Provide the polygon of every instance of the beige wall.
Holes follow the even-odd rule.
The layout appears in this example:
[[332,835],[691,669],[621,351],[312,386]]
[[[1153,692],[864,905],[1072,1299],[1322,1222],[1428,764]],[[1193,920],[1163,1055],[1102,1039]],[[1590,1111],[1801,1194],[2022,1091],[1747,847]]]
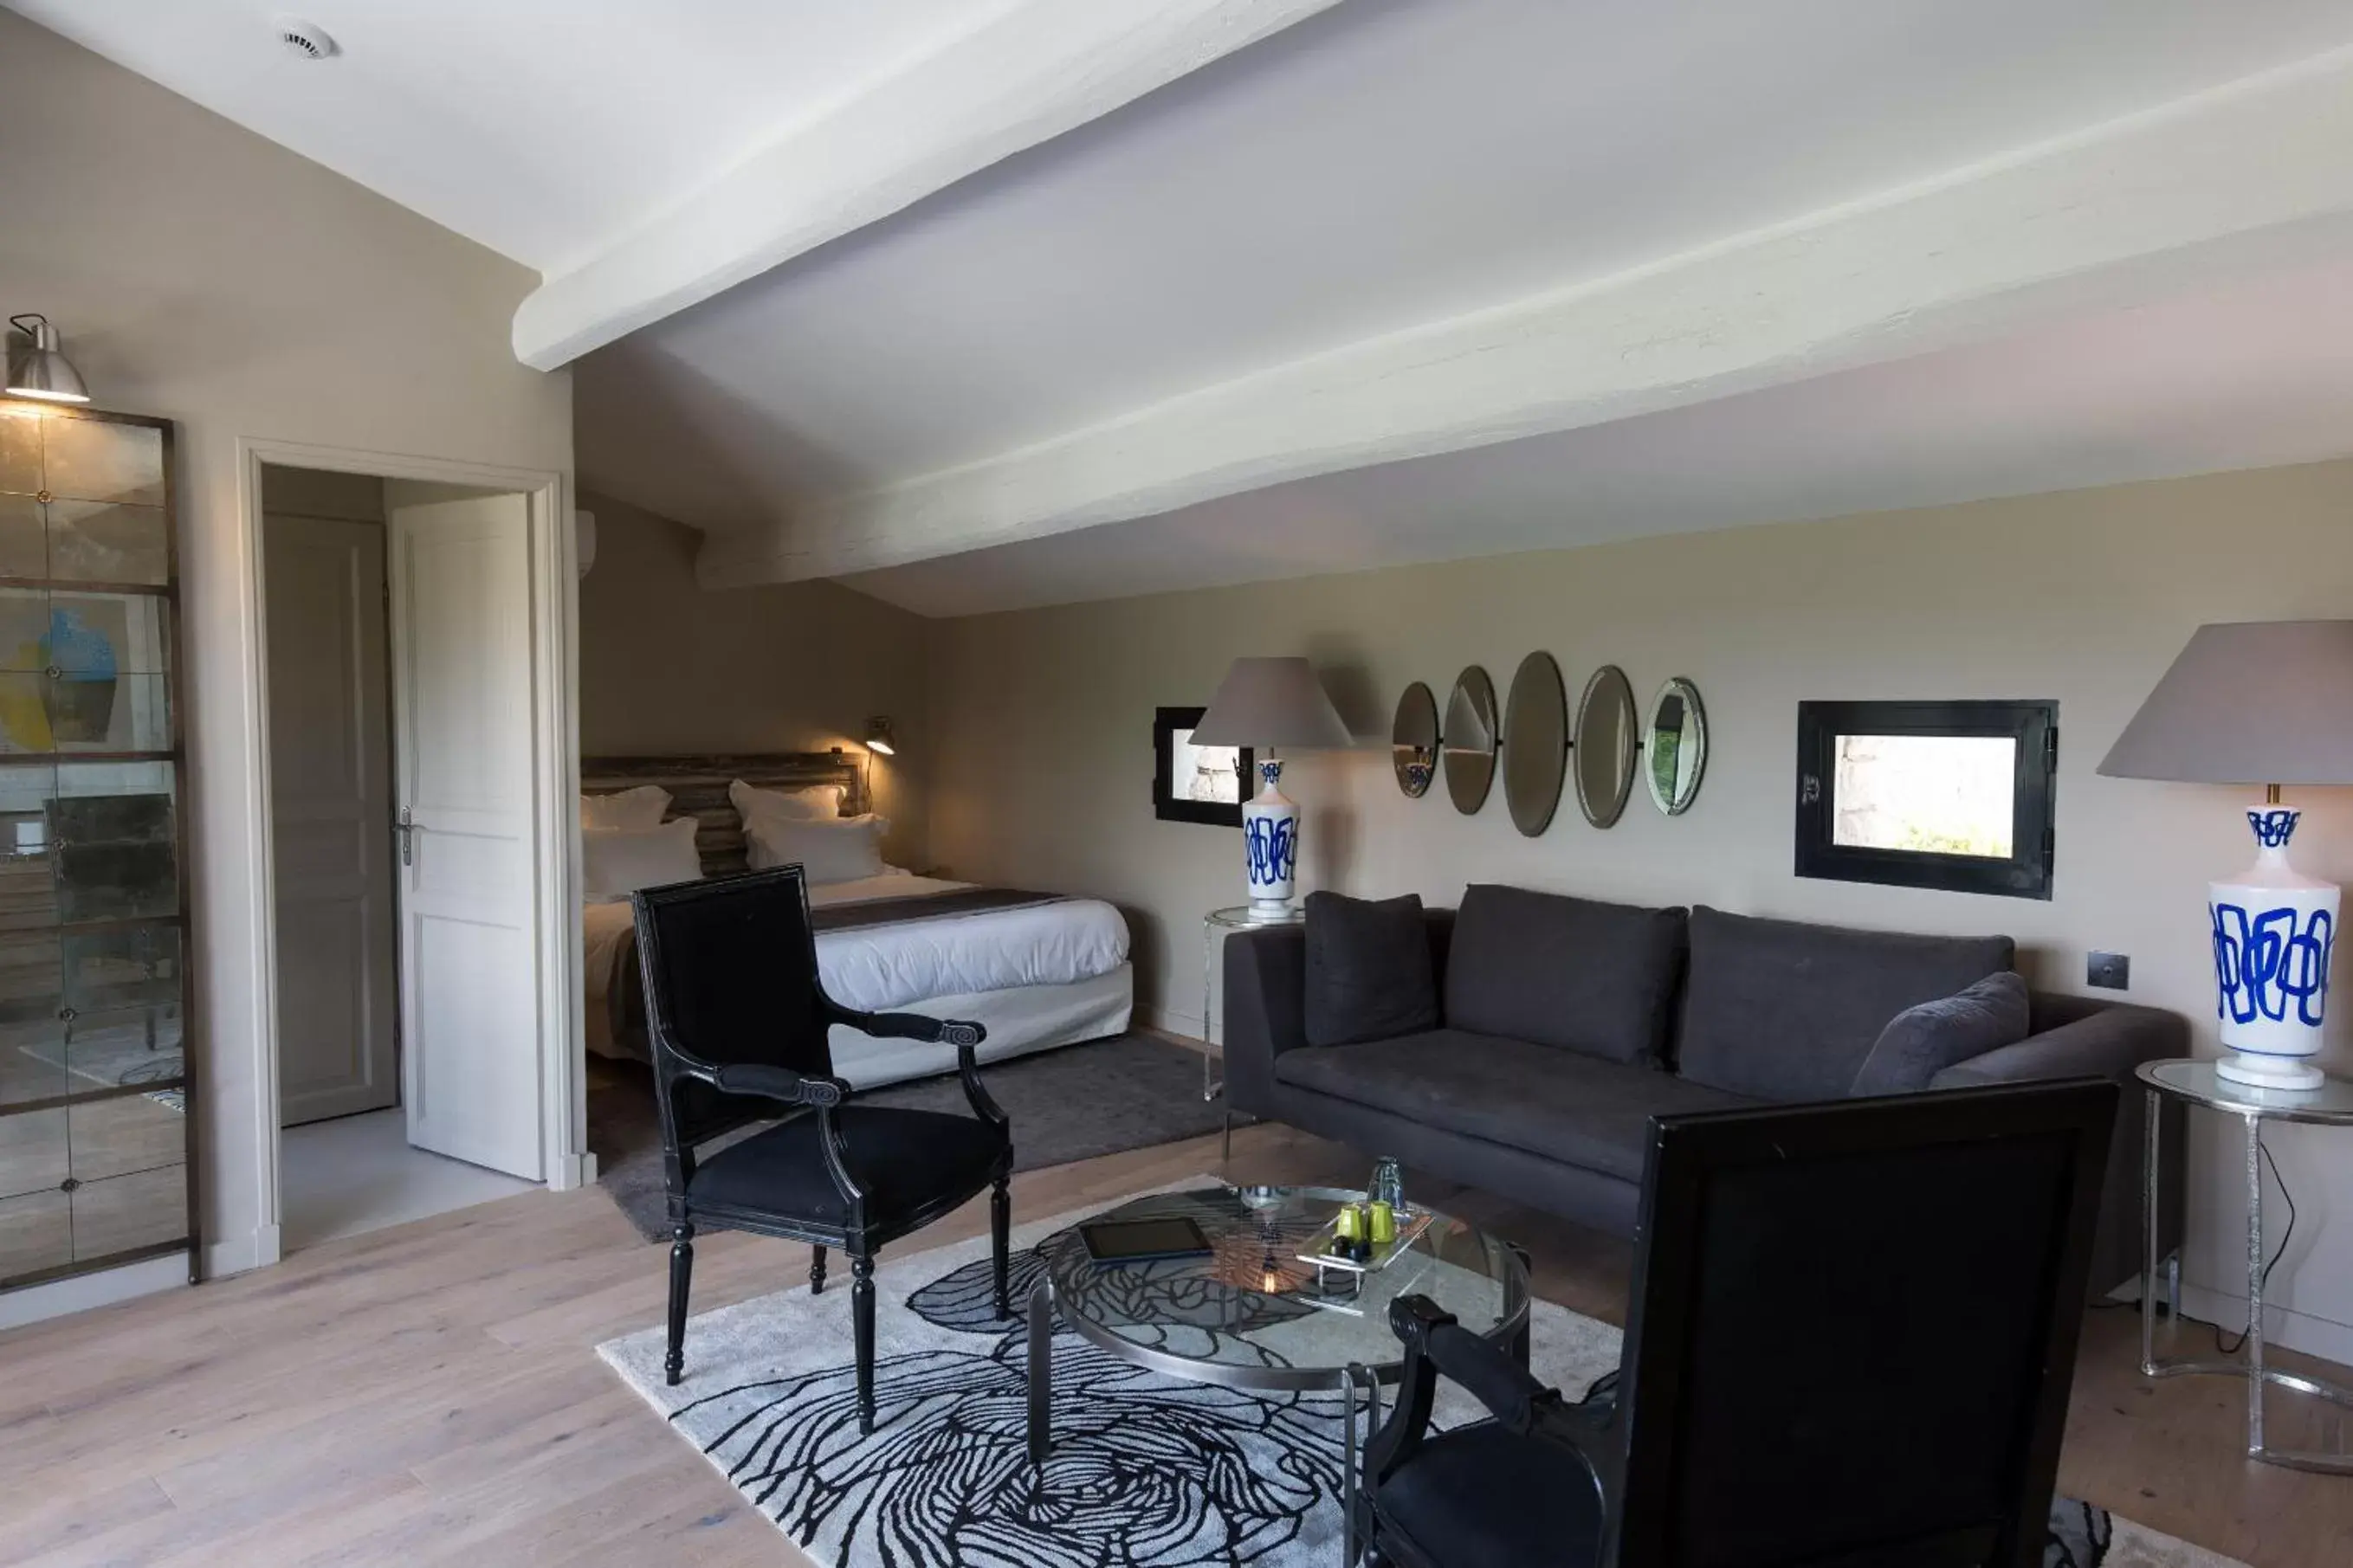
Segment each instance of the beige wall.
[[889,715],[900,743],[894,758],[872,757],[870,779],[878,810],[892,819],[884,850],[896,865],[925,864],[925,774],[929,764],[923,619],[828,581],[712,592],[698,588],[693,573],[694,531],[610,498],[587,493],[580,504],[597,518],[596,563],[579,587],[580,738],[584,755],[822,751],[839,745],[862,760],[867,718]]
[[531,273],[13,15],[0,12],[0,100],[10,106],[0,154],[0,306],[47,312],[101,404],[178,421],[187,731],[191,754],[204,1230],[215,1268],[240,1268],[266,1251],[274,1182],[257,1131],[259,847],[252,835],[259,717],[246,700],[255,660],[255,564],[241,531],[237,440],[256,437],[570,474],[570,380],[521,368],[508,348],[511,313],[536,279]]
[[[2190,1015],[2210,1050],[2213,1030],[2201,884],[2252,859],[2242,791],[2100,779],[2096,763],[2196,625],[2220,619],[2353,616],[2353,464],[2336,464],[971,618],[934,627],[933,849],[961,871],[1117,900],[1135,921],[1143,1003],[1176,1029],[1198,1027],[1202,911],[1241,900],[1240,835],[1231,830],[1155,821],[1148,802],[1153,706],[1203,701],[1238,653],[1312,655],[1365,749],[1299,759],[1284,786],[1307,810],[1302,886],[1454,902],[1467,880],[1496,880],[1638,902],[1709,902],[1737,910],[1922,931],[2013,933],[2038,983],[2080,990],[2086,950],[2116,949],[2134,958],[2132,998]],[[1800,880],[1791,874],[1795,708],[1802,698],[2056,698],[2062,730],[2055,899],[2042,902]],[[1392,705],[1411,679],[1444,693],[1461,666],[1482,663],[1504,689],[1521,657],[1540,647],[1557,656],[1573,696],[1601,662],[1623,666],[1643,700],[1673,674],[1698,682],[1714,742],[1704,791],[1687,816],[1666,820],[1641,795],[1613,830],[1592,830],[1569,802],[1540,839],[1513,830],[1498,789],[1475,818],[1455,814],[1440,788],[1409,801],[1393,785],[1384,748]],[[2284,1130],[2272,1140],[2305,1217],[2274,1284],[2315,1342],[2353,1316],[2353,1142]],[[2229,1161],[2204,1158],[2192,1279],[2226,1289],[2240,1268]],[[2353,790],[2301,790],[2300,862],[2311,871],[2353,881]],[[2353,1071],[2340,1005],[2332,1065]]]

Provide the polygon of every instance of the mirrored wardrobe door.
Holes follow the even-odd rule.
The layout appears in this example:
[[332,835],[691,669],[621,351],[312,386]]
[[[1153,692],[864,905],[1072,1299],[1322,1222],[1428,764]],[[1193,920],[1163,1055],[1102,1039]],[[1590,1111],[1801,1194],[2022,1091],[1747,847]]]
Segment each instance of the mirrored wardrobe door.
[[193,1269],[195,1240],[188,1167],[192,1121],[185,1036],[186,935],[179,743],[174,705],[176,626],[168,424],[158,420],[0,403],[0,1290],[185,1248]]

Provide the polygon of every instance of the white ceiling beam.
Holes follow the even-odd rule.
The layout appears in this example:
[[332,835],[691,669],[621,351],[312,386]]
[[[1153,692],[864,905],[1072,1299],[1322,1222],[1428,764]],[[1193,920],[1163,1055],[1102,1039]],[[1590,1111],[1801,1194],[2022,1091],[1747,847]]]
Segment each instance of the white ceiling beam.
[[709,587],[841,575],[1162,512],[1282,481],[1576,428],[2004,334],[2063,311],[2153,298],[2259,257],[2273,261],[2343,247],[2353,216],[2353,49],[2312,59],[1948,174],[1704,247],[1643,268],[1350,344],[1240,376],[1015,451],[819,505],[763,529],[707,537],[698,564]]
[[548,279],[518,308],[512,331],[517,359],[549,371],[822,245],[888,216],[974,173],[1112,111],[1197,69],[1338,4],[1340,0],[1027,0],[808,120],[579,265]]

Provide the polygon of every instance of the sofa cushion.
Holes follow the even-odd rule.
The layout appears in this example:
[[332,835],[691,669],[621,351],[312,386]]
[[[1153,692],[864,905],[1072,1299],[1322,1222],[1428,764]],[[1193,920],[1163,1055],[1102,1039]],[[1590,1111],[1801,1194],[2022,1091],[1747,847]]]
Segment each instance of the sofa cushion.
[[2029,992],[2023,978],[2007,970],[1986,977],[1949,996],[1919,1004],[1900,1013],[1884,1027],[1859,1070],[1848,1093],[1856,1097],[1918,1092],[1927,1089],[1936,1075],[1949,1067],[2026,1038],[2030,1031]]
[[1685,926],[1683,909],[1641,909],[1496,885],[1474,885],[1467,889],[1458,913],[1444,988],[1444,1022],[1451,1027],[1567,1049],[1615,1062],[1656,1062],[1662,1058]]
[[1982,978],[2012,967],[2015,944],[2007,937],[1952,938],[1881,932],[1733,915],[1702,906],[1693,911],[1689,925],[1690,958],[1675,1058],[1678,1073],[1698,1084],[1783,1102],[1843,1098],[1889,1021],[1908,1007],[1951,995]]
[[1753,1101],[1647,1068],[1611,1063],[1556,1047],[1447,1027],[1418,1035],[1347,1047],[1294,1048],[1277,1058],[1275,1075],[1280,1082],[1410,1118],[1419,1123],[1510,1146],[1636,1183],[1641,1180],[1650,1116],[1735,1108]]
[[1420,899],[1414,894],[1374,902],[1319,890],[1307,896],[1305,910],[1304,1037],[1310,1046],[1338,1046],[1427,1031],[1440,1023],[1438,994]]

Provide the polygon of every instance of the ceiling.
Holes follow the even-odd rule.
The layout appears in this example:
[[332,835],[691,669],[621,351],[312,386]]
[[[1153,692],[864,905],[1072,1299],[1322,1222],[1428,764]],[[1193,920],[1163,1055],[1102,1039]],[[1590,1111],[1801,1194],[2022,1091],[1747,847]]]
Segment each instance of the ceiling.
[[[1732,7],[1715,0],[1624,0],[1571,6],[1537,0],[1350,0],[1350,4],[891,222],[650,328],[586,365],[595,432],[617,435],[640,380],[710,384],[787,437],[791,476],[828,488],[870,485],[970,461],[1246,370],[1577,279],[1600,276],[2122,113],[2330,43],[2353,42],[2353,18],[2340,3],[2263,6],[2276,31],[2246,26],[2206,0],[2051,5],[2045,1],[1793,0]],[[759,510],[774,503],[766,474],[706,505]]]
[[[298,0],[282,6],[227,0],[6,0],[9,8],[498,252],[543,272],[561,269],[658,213],[680,192],[912,56],[1010,6],[1016,0]],[[279,46],[274,20],[290,15],[324,28],[343,52],[323,65],[301,60]]]
[[955,616],[1144,594],[2054,491],[2135,480],[2320,460],[2353,453],[2353,380],[2345,360],[2353,337],[2353,261],[2330,267],[2257,273],[2233,285],[1971,345],[1557,435],[1293,481],[1149,518],[844,577],[850,586],[928,616]]
[[[304,3],[345,54],[311,66],[279,50],[263,10],[218,0],[6,0],[15,9],[549,276],[550,287],[607,285],[599,348],[574,363],[579,482],[705,531],[708,582],[834,575],[924,613],[947,614],[2337,456],[2353,447],[2353,179],[2340,168],[2353,20],[2340,1],[2048,0],[1280,0],[1282,31],[1235,27],[1244,0],[1092,0],[1198,23],[1181,39],[1132,26],[1065,69],[1070,0],[546,0]],[[1022,92],[1054,100],[1017,125],[959,107],[1029,49],[1045,66]],[[642,284],[621,261],[659,241],[695,285]],[[851,148],[872,198],[812,184]],[[822,207],[786,237],[760,204]],[[2318,156],[2283,156],[2282,125]]]

